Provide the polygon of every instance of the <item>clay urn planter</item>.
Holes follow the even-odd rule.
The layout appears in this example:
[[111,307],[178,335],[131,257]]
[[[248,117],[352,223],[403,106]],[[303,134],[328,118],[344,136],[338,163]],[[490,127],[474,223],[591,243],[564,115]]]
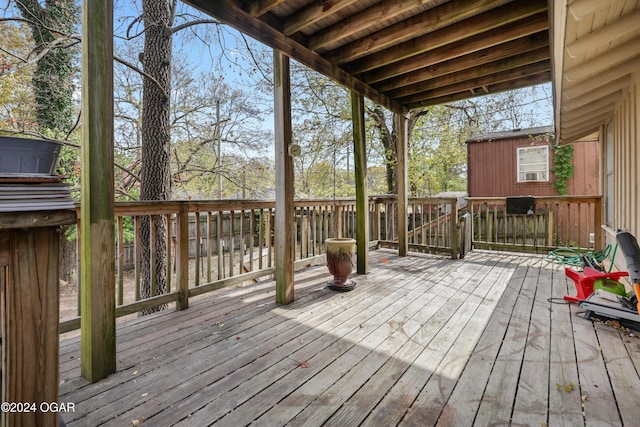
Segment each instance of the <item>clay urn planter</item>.
[[350,291],[355,287],[356,283],[348,278],[352,271],[354,266],[354,255],[356,251],[356,240],[351,238],[330,238],[325,241],[327,265],[330,273],[335,277],[328,282],[328,287],[333,290],[340,291]]

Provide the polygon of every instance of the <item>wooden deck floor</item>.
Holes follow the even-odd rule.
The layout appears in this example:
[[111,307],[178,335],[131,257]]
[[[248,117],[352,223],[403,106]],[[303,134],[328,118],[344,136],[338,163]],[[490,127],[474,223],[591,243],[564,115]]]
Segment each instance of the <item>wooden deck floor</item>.
[[463,261],[420,255],[402,258],[389,251],[372,252],[371,271],[367,276],[355,276],[358,285],[351,293],[336,293],[326,289],[326,267],[315,267],[296,274],[296,302],[286,307],[274,303],[274,285],[271,280],[242,288],[222,290],[195,301],[186,312],[171,311],[118,325],[118,373],[93,385],[79,378],[78,338],[70,338],[61,342],[61,402],[74,402],[76,411],[62,416],[69,426],[131,426],[135,419],[149,426],[239,426],[243,425],[412,426],[640,426],[640,338],[620,329],[579,318],[580,307],[549,302],[575,290],[560,267],[545,263],[540,257],[490,252],[470,252]]

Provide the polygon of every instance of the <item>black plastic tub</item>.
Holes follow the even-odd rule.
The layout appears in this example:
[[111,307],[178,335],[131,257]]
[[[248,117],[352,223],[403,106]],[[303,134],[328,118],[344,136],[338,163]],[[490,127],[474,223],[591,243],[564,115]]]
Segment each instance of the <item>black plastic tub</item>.
[[54,142],[36,139],[21,138],[17,137],[0,136],[0,175],[51,175],[54,173],[61,147],[61,144]]

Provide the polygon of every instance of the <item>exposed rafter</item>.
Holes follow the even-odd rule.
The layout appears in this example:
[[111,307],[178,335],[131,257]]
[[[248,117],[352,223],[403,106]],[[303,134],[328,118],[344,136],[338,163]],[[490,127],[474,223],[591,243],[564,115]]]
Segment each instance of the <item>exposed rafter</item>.
[[552,27],[560,30],[554,38],[554,77],[556,124],[559,141],[570,142],[598,128],[598,126],[609,122],[620,105],[618,103],[632,86],[640,77],[640,5],[637,1],[621,0],[554,0],[554,12],[552,16]]
[[397,112],[404,112],[408,106],[452,98],[461,99],[515,87],[532,80],[536,82],[548,77],[550,68],[549,59],[547,0],[231,0],[184,0],[192,5],[364,96]]

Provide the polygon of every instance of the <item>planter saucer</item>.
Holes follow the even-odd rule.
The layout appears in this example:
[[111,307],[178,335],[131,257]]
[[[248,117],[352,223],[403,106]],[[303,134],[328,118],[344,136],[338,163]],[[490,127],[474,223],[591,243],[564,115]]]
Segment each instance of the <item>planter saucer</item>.
[[328,288],[332,290],[342,292],[346,292],[350,291],[354,289],[356,285],[356,282],[352,280],[348,280],[344,285],[333,285],[334,281],[335,280],[331,280],[327,282]]

